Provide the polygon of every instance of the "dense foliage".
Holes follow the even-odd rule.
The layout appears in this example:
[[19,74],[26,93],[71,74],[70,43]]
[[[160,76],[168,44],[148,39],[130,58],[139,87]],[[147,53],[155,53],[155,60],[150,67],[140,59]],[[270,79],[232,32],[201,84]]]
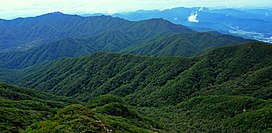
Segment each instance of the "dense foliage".
[[60,97],[50,94],[38,91],[33,89],[23,88],[2,83],[0,83],[0,114],[1,118],[0,123],[0,130],[4,132],[23,132],[28,126],[28,128],[25,132],[84,132],[88,131],[97,132],[117,132],[119,131],[138,132],[142,131],[147,132],[157,131],[159,127],[157,123],[154,122],[150,119],[140,114],[134,109],[117,97],[110,95],[105,95],[97,98],[84,106],[79,104],[75,101],[64,97]]
[[161,34],[176,32],[192,32],[192,30],[184,26],[179,25],[175,25],[169,22],[162,19],[155,19],[147,20],[136,22],[129,21],[119,18],[114,18],[110,16],[83,17],[76,15],[68,15],[57,12],[30,18],[20,18],[12,20],[0,20],[0,51],[4,50],[15,49],[24,50],[51,42],[66,38],[76,37],[93,36],[104,32],[113,31],[124,31],[129,33],[133,36],[138,36],[142,37],[147,36],[152,36],[158,33]]
[[138,108],[150,117],[153,118],[160,123],[162,123],[163,128],[167,131],[173,131],[196,132],[215,132],[213,133],[223,132],[271,132],[272,126],[272,100],[267,100],[259,99],[251,97],[237,96],[214,95],[210,96],[205,96],[195,97],[180,103],[175,106],[171,106],[156,108],[144,107]]
[[[90,56],[75,58],[68,58],[53,62],[48,62],[20,70],[9,70],[3,69],[1,78],[13,80],[11,82],[34,88],[79,100],[84,103],[75,104],[69,99],[60,97],[30,89],[1,84],[1,118],[5,118],[1,122],[1,130],[16,132],[25,130],[25,132],[62,132],[66,131],[73,132],[157,132],[176,132],[180,131],[191,132],[271,132],[272,108],[271,96],[272,88],[271,81],[272,50],[271,46],[260,42],[254,42],[241,45],[229,46],[218,48],[198,57],[185,58],[181,57],[148,57],[111,53],[97,53]],[[118,96],[124,97],[121,100]]]
[[2,131],[19,132],[23,130],[28,126],[35,122],[46,119],[52,116],[54,112],[56,112],[58,108],[61,108],[70,103],[75,103],[77,102],[71,100],[64,97],[59,97],[36,90],[32,89],[24,88],[19,87],[5,84],[4,83],[0,83],[0,131]]
[[[36,64],[39,64],[46,61],[50,61],[60,59],[67,57],[78,57],[91,54],[97,52],[109,52],[107,51],[115,52],[128,53],[138,55],[161,56],[193,56],[202,54],[207,51],[217,47],[229,45],[237,44],[249,41],[245,39],[228,35],[217,34],[211,33],[200,33],[196,32],[188,33],[170,33],[166,35],[157,35],[165,32],[154,34],[151,38],[151,32],[143,33],[136,30],[131,32],[118,30],[116,31],[112,31],[106,32],[89,37],[77,39],[72,38],[64,39],[37,47],[30,50],[24,51],[16,51],[0,52],[0,58],[2,59],[0,62],[0,67],[4,68],[13,69],[23,68],[29,66]],[[157,23],[164,20],[152,20]]]
[[[9,32],[15,32],[19,34],[14,34],[5,38],[5,42],[1,42],[1,36],[5,36],[7,34],[6,30],[2,30],[3,34],[0,35],[0,67],[8,69],[18,69],[23,68],[44,62],[60,59],[67,57],[78,57],[91,54],[97,52],[117,52],[130,53],[140,55],[163,56],[192,56],[201,54],[213,48],[223,46],[243,43],[249,41],[245,39],[228,35],[224,35],[219,33],[199,33],[181,25],[176,25],[165,20],[161,19],[153,19],[133,22],[118,18],[114,18],[109,16],[87,17],[82,17],[74,15],[67,15],[59,13],[52,13],[33,18],[17,19],[4,22],[0,27],[1,28],[9,27]],[[16,50],[3,50],[6,49],[1,46],[9,48],[17,47]],[[21,46],[14,46],[9,43],[14,43],[14,45],[20,44]],[[52,28],[43,28],[49,25]],[[35,24],[35,28],[29,28]],[[30,30],[26,34],[26,29]],[[84,30],[80,29],[84,26]],[[56,17],[59,20],[56,22]],[[21,32],[18,32],[19,28]]]
[[251,96],[266,99],[271,98],[271,65],[272,61],[270,56],[272,51],[271,46],[260,42],[248,43],[243,45],[231,46],[215,49],[200,57],[189,58],[175,57],[145,57],[122,54],[108,53],[99,53],[84,57],[72,59],[64,59],[55,62],[49,65],[45,64],[41,66],[48,66],[46,67],[34,67],[28,72],[18,79],[16,83],[26,86],[36,88],[59,95],[71,96],[82,101],[87,101],[101,95],[109,93],[116,95],[125,97],[128,102],[134,105],[149,106],[174,105],[189,98],[200,95],[212,95],[217,94],[240,95]]
[[121,51],[125,53],[129,53],[138,55],[159,56],[194,56],[202,54],[213,48],[230,45],[244,43],[242,42],[250,41],[239,37],[234,37],[234,36],[212,33],[207,32],[205,33],[201,33],[195,32],[193,33],[175,33],[173,34],[150,38],[140,42],[134,44]]
[[38,132],[36,133],[43,132],[153,132],[158,131],[158,127],[156,123],[140,114],[136,111],[132,109],[119,98],[114,96],[108,95],[100,96],[91,103],[87,103],[87,106],[80,105],[78,104],[70,105],[58,111],[54,118],[44,121],[35,123],[25,131],[28,132]]
[[[33,18],[17,19],[8,21],[0,20],[0,76],[0,81],[19,85],[35,89],[26,88],[0,83],[0,131],[7,132],[123,132],[272,132],[272,56],[272,46],[265,43],[259,42],[252,42],[239,45],[234,44],[250,41],[242,38],[216,33],[199,33],[180,25],[175,25],[163,19],[154,19],[134,22],[108,16],[92,17],[82,17],[74,15],[66,15],[59,13],[53,13]],[[21,50],[1,51],[5,49],[17,48]]]

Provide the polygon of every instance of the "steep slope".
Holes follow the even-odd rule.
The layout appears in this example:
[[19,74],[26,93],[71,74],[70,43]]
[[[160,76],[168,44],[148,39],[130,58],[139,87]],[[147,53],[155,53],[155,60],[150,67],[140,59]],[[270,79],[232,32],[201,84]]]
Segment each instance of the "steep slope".
[[255,42],[242,45],[224,47],[213,50],[200,57],[192,58],[170,57],[161,57],[157,58],[151,57],[145,57],[107,53],[98,53],[88,57],[72,59],[64,59],[56,62],[45,67],[33,67],[30,72],[17,81],[18,84],[36,88],[56,94],[60,95],[71,96],[83,101],[87,101],[101,95],[109,93],[124,97],[130,103],[134,105],[149,106],[174,105],[191,97],[199,95],[219,95],[223,94],[249,96],[266,99],[271,98],[271,68],[272,60],[270,56],[272,51],[271,46],[260,42]]
[[23,88],[15,86],[4,84],[6,83],[0,83],[0,118],[1,116],[0,125],[0,130],[4,132],[19,132],[25,129],[33,123],[51,117],[57,110],[57,108],[61,108],[69,104],[70,103],[75,103],[77,102],[73,102],[69,99],[64,97],[59,97],[36,90],[32,89]]
[[[271,45],[260,43],[247,43],[249,44],[221,48],[211,51],[204,55],[201,60],[200,60],[187,70],[180,74],[174,79],[169,81],[162,87],[148,94],[148,97],[143,97],[135,93],[131,95],[128,101],[133,100],[133,103],[142,103],[142,101],[147,101],[150,99],[157,99],[157,101],[160,101],[160,105],[169,104],[175,104],[186,99],[199,95],[220,94],[224,95],[225,94],[234,95],[251,96],[260,98],[267,99],[271,98],[271,78],[271,71],[269,71],[272,61],[271,57],[269,56],[272,52]],[[148,104],[152,105],[157,104],[150,102]],[[261,76],[263,77],[259,79],[255,77]],[[148,90],[147,87],[143,92]]]
[[[0,124],[1,130],[15,131],[21,131],[31,124],[32,124],[25,132],[58,132],[67,131],[71,132],[86,131],[90,131],[97,132],[101,131],[126,132],[156,132],[156,131],[175,132],[271,132],[272,127],[271,122],[272,104],[271,100],[272,84],[271,68],[272,62],[272,46],[265,43],[259,42],[252,42],[241,45],[229,46],[214,49],[199,57],[188,58],[176,57],[148,57],[111,53],[97,53],[87,57],[62,59],[58,61],[46,63],[21,70],[7,72],[6,78],[10,74],[14,74],[18,73],[17,77],[11,77],[19,84],[26,86],[31,86],[52,93],[64,96],[69,96],[85,102],[84,105],[71,105],[64,108],[55,113],[57,110],[51,108],[55,107],[60,108],[70,101],[59,99],[54,96],[36,91],[33,93],[22,91],[22,89],[2,89],[1,94],[2,101],[1,102],[4,121]],[[18,98],[18,93],[20,98],[34,98],[30,103],[23,100],[15,100],[11,98]],[[44,110],[41,114],[35,115],[28,113],[38,110]],[[27,110],[27,113],[17,113],[17,108],[24,111]],[[53,104],[45,100],[47,98],[54,100]],[[3,84],[7,88],[16,88],[16,87]],[[28,124],[17,124],[18,120]],[[108,94],[112,94],[123,97],[121,99],[115,96]],[[160,125],[156,124],[151,119],[156,120]],[[10,96],[9,90],[12,90],[12,95]],[[31,118],[31,121],[27,121],[27,117]],[[44,115],[49,114],[49,116],[39,117]],[[49,117],[53,114],[57,114],[53,117]],[[134,108],[130,105],[136,105]]]
[[[63,95],[74,96],[84,101],[97,96],[111,92],[117,94],[124,96],[134,92],[137,88],[141,88],[149,84],[165,84],[166,81],[174,77],[181,72],[189,68],[194,62],[194,60],[177,57],[164,57],[160,58],[144,57],[139,57],[131,55],[125,55],[110,53],[97,53],[90,56],[74,59],[63,59],[52,64],[48,65],[48,67],[33,67],[31,72],[28,73],[26,77],[22,79],[17,83],[37,88],[57,94]],[[47,64],[43,64],[40,66],[44,66]]]
[[192,33],[180,34],[176,33],[176,34],[167,35],[159,37],[147,39],[147,40],[134,44],[123,50],[121,52],[134,54],[138,55],[159,56],[193,56],[197,55],[202,54],[213,48],[235,44],[238,44],[243,43],[251,40],[246,40],[242,38],[232,36],[228,35],[209,33]]
[[107,16],[83,17],[75,15],[68,15],[57,12],[30,18],[17,18],[19,19],[0,21],[0,50],[11,49],[27,49],[43,44],[65,38],[72,37],[81,37],[95,35],[103,32],[116,30],[120,30],[129,32],[132,31],[136,31],[136,33],[140,33],[146,36],[150,36],[159,33],[163,34],[169,32],[191,32],[193,31],[183,26],[178,26],[164,20],[160,19],[135,22],[133,22],[118,18]]

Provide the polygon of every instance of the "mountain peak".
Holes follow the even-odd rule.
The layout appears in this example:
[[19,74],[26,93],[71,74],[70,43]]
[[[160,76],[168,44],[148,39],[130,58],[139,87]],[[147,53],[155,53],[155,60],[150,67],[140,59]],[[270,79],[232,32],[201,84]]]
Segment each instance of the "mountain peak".
[[65,14],[59,11],[55,11],[57,12],[53,12],[50,14],[57,14],[55,15]]
[[170,22],[169,21],[162,18],[150,18],[152,19],[142,20],[144,22],[161,22],[168,23],[172,23]]
[[193,30],[185,26],[181,25],[177,25],[169,21],[162,18],[154,18],[146,20],[138,21],[138,23],[149,24],[147,25],[150,29],[150,26],[154,28],[155,29],[159,27],[160,29],[164,29],[166,33],[173,32],[194,32]]
[[67,15],[68,16],[70,14],[65,14],[61,12],[57,11],[55,12],[53,12],[45,14],[38,16],[38,17],[51,16],[55,17],[60,16],[66,16]]
[[[45,14],[43,15],[66,15],[64,13],[57,11],[55,12],[53,12]],[[43,16],[42,14],[41,16]]]

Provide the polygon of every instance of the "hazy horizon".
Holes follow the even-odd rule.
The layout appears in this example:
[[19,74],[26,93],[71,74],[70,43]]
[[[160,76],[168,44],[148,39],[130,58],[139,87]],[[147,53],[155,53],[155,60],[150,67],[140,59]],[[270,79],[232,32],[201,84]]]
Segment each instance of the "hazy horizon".
[[26,1],[18,0],[11,0],[7,1],[0,1],[0,19],[13,19],[19,17],[30,17],[57,11],[62,12],[66,14],[88,14],[97,13],[110,14],[124,12],[130,12],[140,10],[161,10],[173,8],[178,7],[198,7],[221,8],[254,8],[252,7],[259,8],[268,8],[272,7],[272,0],[251,0],[253,1],[239,0],[235,1],[223,0],[218,1],[212,0],[201,0],[201,2],[193,0],[173,0],[169,1],[163,0],[131,0],[127,1],[119,0],[102,0],[98,1],[90,0],[77,0],[76,2],[72,0],[46,0],[42,1],[30,0]]

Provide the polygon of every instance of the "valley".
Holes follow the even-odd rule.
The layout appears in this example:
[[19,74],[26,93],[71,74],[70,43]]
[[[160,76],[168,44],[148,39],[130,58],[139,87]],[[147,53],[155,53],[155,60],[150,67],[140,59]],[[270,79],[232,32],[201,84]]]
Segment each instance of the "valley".
[[[142,11],[138,15],[128,13],[124,17],[120,14],[85,17],[56,12],[29,18],[19,18],[12,20],[0,20],[0,131],[5,133],[14,132],[32,133],[49,132],[148,132],[153,133],[162,132],[272,132],[272,47],[269,41],[258,41],[251,37],[245,38],[217,31],[200,31],[185,24],[186,26],[174,23],[166,18],[157,18],[151,15],[144,16],[150,12]],[[153,15],[157,14],[161,15],[176,10],[186,10],[188,14],[191,10],[183,8],[152,12]],[[194,8],[206,14],[225,14],[226,11],[218,10],[213,11]],[[240,13],[244,15],[243,21],[255,16],[245,11]],[[233,22],[238,11],[228,10],[233,17],[229,21]],[[122,18],[129,18],[132,14],[137,17],[127,20]],[[221,15],[211,15],[217,19]],[[270,21],[267,17],[262,21]],[[142,19],[135,22],[133,19]],[[199,22],[203,21],[200,17]]]

